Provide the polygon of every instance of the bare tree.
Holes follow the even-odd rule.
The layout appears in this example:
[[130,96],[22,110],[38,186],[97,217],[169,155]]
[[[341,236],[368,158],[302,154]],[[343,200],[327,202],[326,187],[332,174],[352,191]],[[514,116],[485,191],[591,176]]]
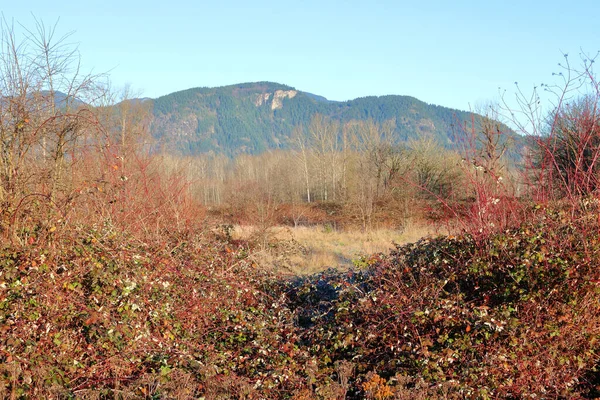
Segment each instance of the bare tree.
[[340,147],[339,138],[340,126],[338,122],[330,119],[322,115],[318,114],[313,117],[308,128],[311,146],[315,154],[318,180],[321,193],[321,199],[325,201],[332,200],[336,201],[336,191],[338,184],[339,174],[338,170],[339,166],[339,155]]
[[297,158],[300,162],[302,166],[303,173],[305,185],[307,202],[310,203],[311,201],[311,184],[309,168],[310,158],[310,150],[308,140],[306,136],[303,131],[302,127],[296,126],[293,131],[291,140],[292,144],[295,149]]
[[25,29],[25,46],[29,49],[24,58],[29,61],[35,71],[33,91],[27,94],[37,100],[34,104],[38,112],[42,113],[42,152],[50,157],[52,182],[50,196],[53,200],[62,181],[67,155],[70,162],[76,161],[74,152],[83,136],[90,130],[98,125],[94,115],[87,107],[103,95],[103,87],[98,85],[99,75],[82,73],[78,48],[68,41],[72,32],[56,39],[57,23],[49,27],[36,18],[34,30]]
[[47,198],[53,203],[57,203],[57,193],[68,191],[64,174],[66,166],[77,162],[80,148],[90,131],[100,129],[95,116],[88,107],[100,96],[101,87],[96,84],[97,75],[81,73],[78,48],[68,42],[70,34],[57,38],[57,24],[48,27],[36,18],[33,31],[2,19],[0,23],[0,199],[3,216],[11,215],[24,199],[36,193]]
[[449,200],[456,194],[455,187],[460,180],[459,159],[459,154],[443,149],[432,136],[424,136],[409,141],[411,170],[413,175],[410,179],[414,185],[416,184],[425,199],[440,199]]
[[354,152],[354,198],[362,217],[364,229],[370,229],[372,214],[374,213],[376,201],[384,195],[397,175],[401,173],[402,161],[405,156],[399,146],[395,143],[393,135],[396,122],[392,120],[379,124],[371,120],[367,121],[353,121],[345,127],[352,138]]
[[600,53],[590,54],[581,51],[579,55],[580,61],[579,65],[572,64],[568,54],[563,55],[564,61],[558,64],[561,70],[552,74],[557,80],[553,83],[543,83],[534,87],[530,93],[525,92],[517,83],[514,99],[507,98],[505,90],[501,95],[504,116],[519,130],[530,138],[533,144],[532,149],[526,156],[530,157],[528,171],[532,173],[527,177],[532,196],[539,201],[543,201],[567,197],[574,205],[579,197],[596,193],[598,189],[598,163],[600,154],[598,146],[600,133],[598,105],[600,101],[600,86],[594,70],[594,65]]

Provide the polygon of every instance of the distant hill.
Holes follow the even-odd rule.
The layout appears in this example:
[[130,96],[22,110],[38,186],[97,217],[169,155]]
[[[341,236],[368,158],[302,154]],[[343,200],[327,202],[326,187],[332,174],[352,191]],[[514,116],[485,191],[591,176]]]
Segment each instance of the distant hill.
[[433,135],[445,147],[456,146],[457,123],[471,120],[471,113],[425,103],[413,97],[396,95],[365,97],[343,102],[331,101],[321,96],[297,90],[289,86],[268,82],[257,82],[210,88],[195,88],[177,92],[155,99],[153,103],[155,120],[152,129],[154,136],[160,139],[169,149],[182,154],[196,154],[209,151],[221,152],[230,155],[242,153],[259,153],[269,149],[287,148],[292,129],[298,125],[307,126],[314,115],[319,113],[342,122],[371,119],[379,123],[393,118],[396,122],[396,137],[399,143],[423,134]]

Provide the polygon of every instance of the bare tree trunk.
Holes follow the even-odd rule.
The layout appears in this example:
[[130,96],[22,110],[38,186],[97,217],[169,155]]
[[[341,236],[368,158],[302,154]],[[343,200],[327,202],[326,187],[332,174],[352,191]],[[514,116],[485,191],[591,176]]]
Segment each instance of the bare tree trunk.
[[298,153],[297,157],[300,161],[302,163],[302,167],[306,189],[307,202],[310,203],[311,201],[310,180],[308,147],[306,137],[305,137],[301,127],[298,126],[294,128],[292,136],[292,141],[293,145],[297,148]]

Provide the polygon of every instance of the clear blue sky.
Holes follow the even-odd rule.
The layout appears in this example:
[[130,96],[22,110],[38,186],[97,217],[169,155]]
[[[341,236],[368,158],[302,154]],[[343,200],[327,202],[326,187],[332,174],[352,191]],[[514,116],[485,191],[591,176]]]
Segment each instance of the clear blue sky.
[[75,31],[70,40],[79,43],[84,69],[96,72],[110,71],[113,86],[131,85],[133,89],[153,98],[176,91],[199,86],[218,86],[251,81],[272,81],[282,83],[335,100],[345,100],[363,96],[393,94],[410,95],[427,102],[465,110],[487,100],[497,99],[499,86],[513,92],[515,80],[526,90],[542,82],[550,82],[564,51],[571,54],[574,61],[581,47],[590,54],[600,50],[600,0],[571,1],[538,0],[447,1],[339,0],[249,1],[235,0],[203,1],[106,0],[68,1],[29,0],[25,1],[5,1],[0,8],[8,22],[13,19],[29,27],[33,26],[33,14],[50,26],[60,17],[59,32]]

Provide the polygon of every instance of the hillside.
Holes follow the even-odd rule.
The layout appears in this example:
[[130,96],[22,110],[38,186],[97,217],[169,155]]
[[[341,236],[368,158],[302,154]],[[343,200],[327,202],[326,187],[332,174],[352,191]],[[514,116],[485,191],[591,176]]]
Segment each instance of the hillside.
[[293,128],[298,125],[307,126],[314,115],[318,113],[342,122],[371,119],[379,123],[391,119],[396,120],[396,133],[399,142],[422,134],[433,135],[446,147],[453,147],[458,124],[471,119],[471,113],[425,103],[412,97],[393,95],[377,97],[373,96],[342,102],[330,101],[321,96],[297,90],[289,86],[267,82],[258,82],[211,88],[194,88],[170,94],[154,100],[154,117],[153,134],[167,145],[168,149],[185,154],[195,154],[212,150],[232,155],[243,153],[259,153],[268,149],[286,148]]

